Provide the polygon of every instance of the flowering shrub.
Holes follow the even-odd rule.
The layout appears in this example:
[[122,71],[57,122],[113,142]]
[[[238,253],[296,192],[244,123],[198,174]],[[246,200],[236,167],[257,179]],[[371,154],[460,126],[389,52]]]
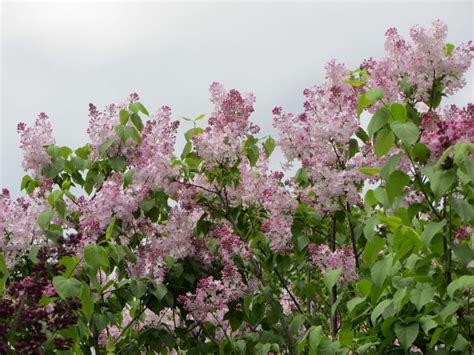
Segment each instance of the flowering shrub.
[[[474,107],[441,106],[442,99],[465,86],[464,75],[474,56],[473,42],[455,46],[446,42],[447,26],[438,20],[428,29],[413,27],[410,42],[393,29],[386,31],[385,57],[365,60],[354,71],[333,60],[326,67],[326,82],[305,90],[304,113],[288,113],[278,106],[272,111],[279,138],[259,137],[259,127],[250,121],[255,97],[213,83],[209,91],[214,109],[204,128],[200,127],[204,114],[194,119],[185,135],[186,145],[179,155],[174,149],[178,123],[166,105],[151,116],[136,94],[101,111],[90,104],[89,143],[74,150],[56,145],[47,115],[41,114],[33,127],[19,124],[26,174],[20,185],[26,195],[15,200],[5,188],[0,195],[0,290],[0,353],[140,354],[145,353],[297,354],[432,353],[470,353],[472,337],[474,186]],[[268,161],[277,144],[285,155],[284,169],[297,165],[296,176],[285,179],[285,171],[270,171]],[[360,114],[373,115],[367,128],[361,127]]]

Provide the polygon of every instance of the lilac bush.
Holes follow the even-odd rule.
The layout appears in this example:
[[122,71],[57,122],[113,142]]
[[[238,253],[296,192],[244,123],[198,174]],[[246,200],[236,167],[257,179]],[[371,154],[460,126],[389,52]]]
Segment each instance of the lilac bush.
[[[255,95],[227,89],[217,82],[210,85],[210,99],[214,107],[205,124],[203,114],[185,123],[190,125],[182,152],[175,151],[178,122],[167,105],[150,114],[134,92],[123,103],[107,105],[102,111],[90,103],[87,144],[75,149],[56,145],[47,115],[41,113],[33,126],[18,125],[26,174],[20,185],[25,194],[15,200],[5,188],[0,195],[0,291],[0,353],[149,354],[277,354],[469,353],[472,349],[474,182],[474,106],[441,105],[444,98],[461,90],[474,55],[474,43],[447,44],[447,25],[436,20],[430,28],[414,27],[406,40],[393,28],[386,32],[385,55],[379,59],[367,58],[355,70],[333,60],[326,65],[326,81],[305,90],[302,113],[291,113],[276,105],[272,112],[279,137],[260,137],[260,127],[251,121]],[[279,145],[285,157],[282,172],[269,169],[272,152]],[[371,115],[368,127],[362,127],[360,115]],[[289,178],[291,167],[297,167],[296,175]]]

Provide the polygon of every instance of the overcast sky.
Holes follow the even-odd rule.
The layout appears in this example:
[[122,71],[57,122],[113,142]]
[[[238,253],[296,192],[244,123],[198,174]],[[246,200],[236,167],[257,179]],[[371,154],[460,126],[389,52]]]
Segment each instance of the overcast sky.
[[[39,112],[47,112],[53,124],[57,144],[76,147],[86,142],[87,114],[90,101],[100,108],[109,103],[122,101],[132,92],[138,92],[143,103],[151,112],[165,103],[171,107],[175,116],[194,117],[202,113],[209,113],[208,89],[210,82],[219,81],[229,88],[254,92],[257,98],[253,120],[262,126],[264,134],[273,133],[271,109],[279,104],[289,111],[302,112],[303,89],[322,81],[326,62],[334,57],[354,69],[365,58],[382,56],[385,29],[396,26],[405,36],[414,24],[429,25],[435,19],[443,19],[449,25],[449,42],[457,44],[474,38],[472,1],[458,2],[339,2],[314,3],[235,3],[159,3],[155,2],[131,3],[31,3],[5,2],[1,3],[1,148],[0,187],[5,186],[17,195],[23,174],[16,125],[20,121],[31,124]],[[453,101],[462,105],[473,101],[473,69],[466,77],[469,83]],[[183,121],[182,128],[190,128]],[[278,153],[273,166],[278,164]]]

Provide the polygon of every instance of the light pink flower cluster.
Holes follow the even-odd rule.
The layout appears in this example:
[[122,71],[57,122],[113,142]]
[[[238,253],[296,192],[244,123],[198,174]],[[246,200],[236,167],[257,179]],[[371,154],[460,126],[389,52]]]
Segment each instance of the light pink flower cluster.
[[438,157],[449,147],[457,143],[470,143],[474,141],[474,105],[470,103],[467,106],[461,109],[454,105],[447,106],[439,115],[434,112],[430,111],[424,114],[421,127],[422,132],[420,141],[429,147],[433,158]]
[[234,89],[227,92],[221,84],[215,82],[210,87],[211,101],[214,105],[214,111],[208,121],[209,124],[201,134],[194,136],[193,142],[197,152],[205,161],[210,166],[217,163],[231,163],[235,162],[241,151],[242,139],[246,134],[259,132],[259,127],[248,124],[250,115],[253,111],[253,106],[255,99],[254,95],[250,93],[242,94]]
[[80,226],[84,241],[89,241],[94,242],[99,235],[104,232],[107,227],[112,221],[114,217],[121,220],[123,224],[123,228],[127,231],[126,226],[134,222],[134,218],[133,214],[138,208],[140,203],[146,195],[151,191],[147,185],[135,184],[128,185],[124,190],[123,186],[122,176],[119,172],[111,176],[100,186],[92,197],[88,199],[84,198],[79,199],[80,209],[81,213]]
[[229,310],[228,306],[229,302],[239,299],[247,293],[247,286],[243,283],[242,278],[236,267],[230,263],[226,263],[222,272],[222,277],[220,280],[210,276],[199,281],[194,294],[189,292],[184,295],[179,296],[178,300],[197,322],[203,322],[207,321],[225,329],[229,327],[228,322],[224,320],[224,316]]
[[448,25],[437,19],[429,29],[418,26],[413,27],[410,32],[412,44],[405,40],[395,28],[390,28],[386,33],[385,49],[388,55],[378,60],[369,59],[362,64],[361,68],[367,70],[370,76],[367,83],[369,87],[384,87],[386,102],[398,102],[405,96],[400,83],[405,76],[408,85],[416,89],[414,100],[428,102],[430,98],[430,91],[433,87],[434,79],[438,80],[445,94],[453,94],[466,84],[463,75],[470,66],[474,53],[474,44],[470,42],[454,47],[446,42]]
[[310,263],[315,267],[323,274],[336,269],[341,269],[342,273],[338,283],[341,284],[347,283],[357,279],[358,277],[356,270],[354,254],[352,250],[346,246],[338,247],[333,253],[328,246],[324,244],[319,245],[313,244],[308,245],[308,251]]
[[42,169],[52,161],[46,150],[47,146],[55,144],[55,140],[52,135],[52,127],[47,115],[41,112],[32,127],[28,127],[23,123],[19,123],[17,129],[20,136],[20,147],[23,152],[23,158],[22,165],[26,172],[30,172],[33,177],[37,178],[42,176]]
[[266,218],[261,228],[270,240],[271,248],[277,252],[288,252],[291,248],[291,227],[293,223],[293,217],[297,204],[293,197],[290,193],[288,187],[283,182],[283,173],[279,172],[268,172],[268,161],[262,151],[260,154],[261,158],[255,167],[251,167],[248,163],[241,163],[240,167],[241,179],[240,185],[235,190],[232,199],[246,207],[255,204],[262,206],[267,212]]
[[202,214],[201,210],[197,209],[190,211],[185,210],[178,206],[171,209],[167,222],[164,224],[153,224],[149,226],[146,234],[147,236],[137,250],[137,260],[133,268],[133,273],[136,275],[152,277],[161,282],[163,281],[167,271],[166,264],[164,260],[164,256],[172,256],[176,261],[189,257],[193,257],[205,264],[208,263],[210,258],[205,245],[201,245],[194,234],[194,229]]
[[[119,124],[119,111],[126,108],[126,104],[111,104],[106,107],[104,111],[98,111],[96,106],[91,103],[89,106],[89,125],[87,129],[87,132],[89,136],[89,144],[91,148],[91,159],[95,160],[100,158],[103,154],[110,156],[114,156],[118,154],[121,146],[121,142],[115,131],[115,127]],[[109,141],[112,143],[108,149],[104,149],[104,145]]]
[[347,160],[348,146],[349,141],[359,127],[356,113],[358,95],[357,90],[345,82],[350,74],[344,65],[331,61],[326,68],[326,82],[322,85],[311,88],[304,91],[307,100],[304,105],[306,111],[299,115],[283,113],[281,108],[277,107],[273,110],[274,116],[274,125],[280,132],[279,144],[289,162],[296,160],[300,161],[307,172],[308,177],[315,182],[315,186],[306,191],[302,191],[303,198],[314,203],[321,211],[328,211],[338,208],[338,197],[344,194],[351,203],[356,203],[359,198],[357,184],[361,182],[362,177],[357,170],[353,169]]
[[291,238],[292,234],[291,229],[293,222],[293,217],[297,206],[296,202],[289,192],[282,188],[279,184],[283,176],[281,173],[275,173],[267,179],[267,187],[260,196],[261,201],[268,214],[266,221],[262,224],[261,229],[269,238],[272,249],[276,252],[288,252],[292,250]]
[[214,229],[213,233],[219,240],[219,252],[224,262],[228,263],[232,262],[231,258],[236,255],[244,258],[248,258],[252,255],[245,243],[241,240],[239,236],[235,235],[229,227],[225,224],[222,224],[215,229]]
[[25,253],[31,249],[32,245],[39,244],[46,242],[42,231],[37,222],[37,216],[43,211],[49,208],[47,201],[44,197],[43,192],[39,188],[33,195],[26,197],[22,197],[15,200],[11,198],[9,191],[7,189],[3,189],[0,195],[0,250],[4,255],[6,264],[8,268],[13,267]]
[[176,186],[171,179],[177,175],[177,169],[172,167],[170,163],[171,158],[174,152],[174,147],[176,140],[176,133],[180,122],[171,120],[171,109],[167,106],[163,106],[158,110],[146,124],[142,134],[142,142],[135,152],[129,164],[134,167],[134,179],[135,183],[140,183],[149,185],[154,189],[161,187],[169,194],[173,195],[176,191]]

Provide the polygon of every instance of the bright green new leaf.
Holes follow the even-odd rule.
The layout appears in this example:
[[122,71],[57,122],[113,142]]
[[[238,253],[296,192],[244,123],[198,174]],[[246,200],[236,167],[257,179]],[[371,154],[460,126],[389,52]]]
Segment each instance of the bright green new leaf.
[[130,114],[127,110],[122,109],[119,113],[119,120],[121,125],[125,126],[127,123],[130,116]]
[[394,103],[390,105],[390,110],[392,114],[392,115],[395,119],[395,120],[403,123],[407,121],[407,113],[406,106],[399,103]]

